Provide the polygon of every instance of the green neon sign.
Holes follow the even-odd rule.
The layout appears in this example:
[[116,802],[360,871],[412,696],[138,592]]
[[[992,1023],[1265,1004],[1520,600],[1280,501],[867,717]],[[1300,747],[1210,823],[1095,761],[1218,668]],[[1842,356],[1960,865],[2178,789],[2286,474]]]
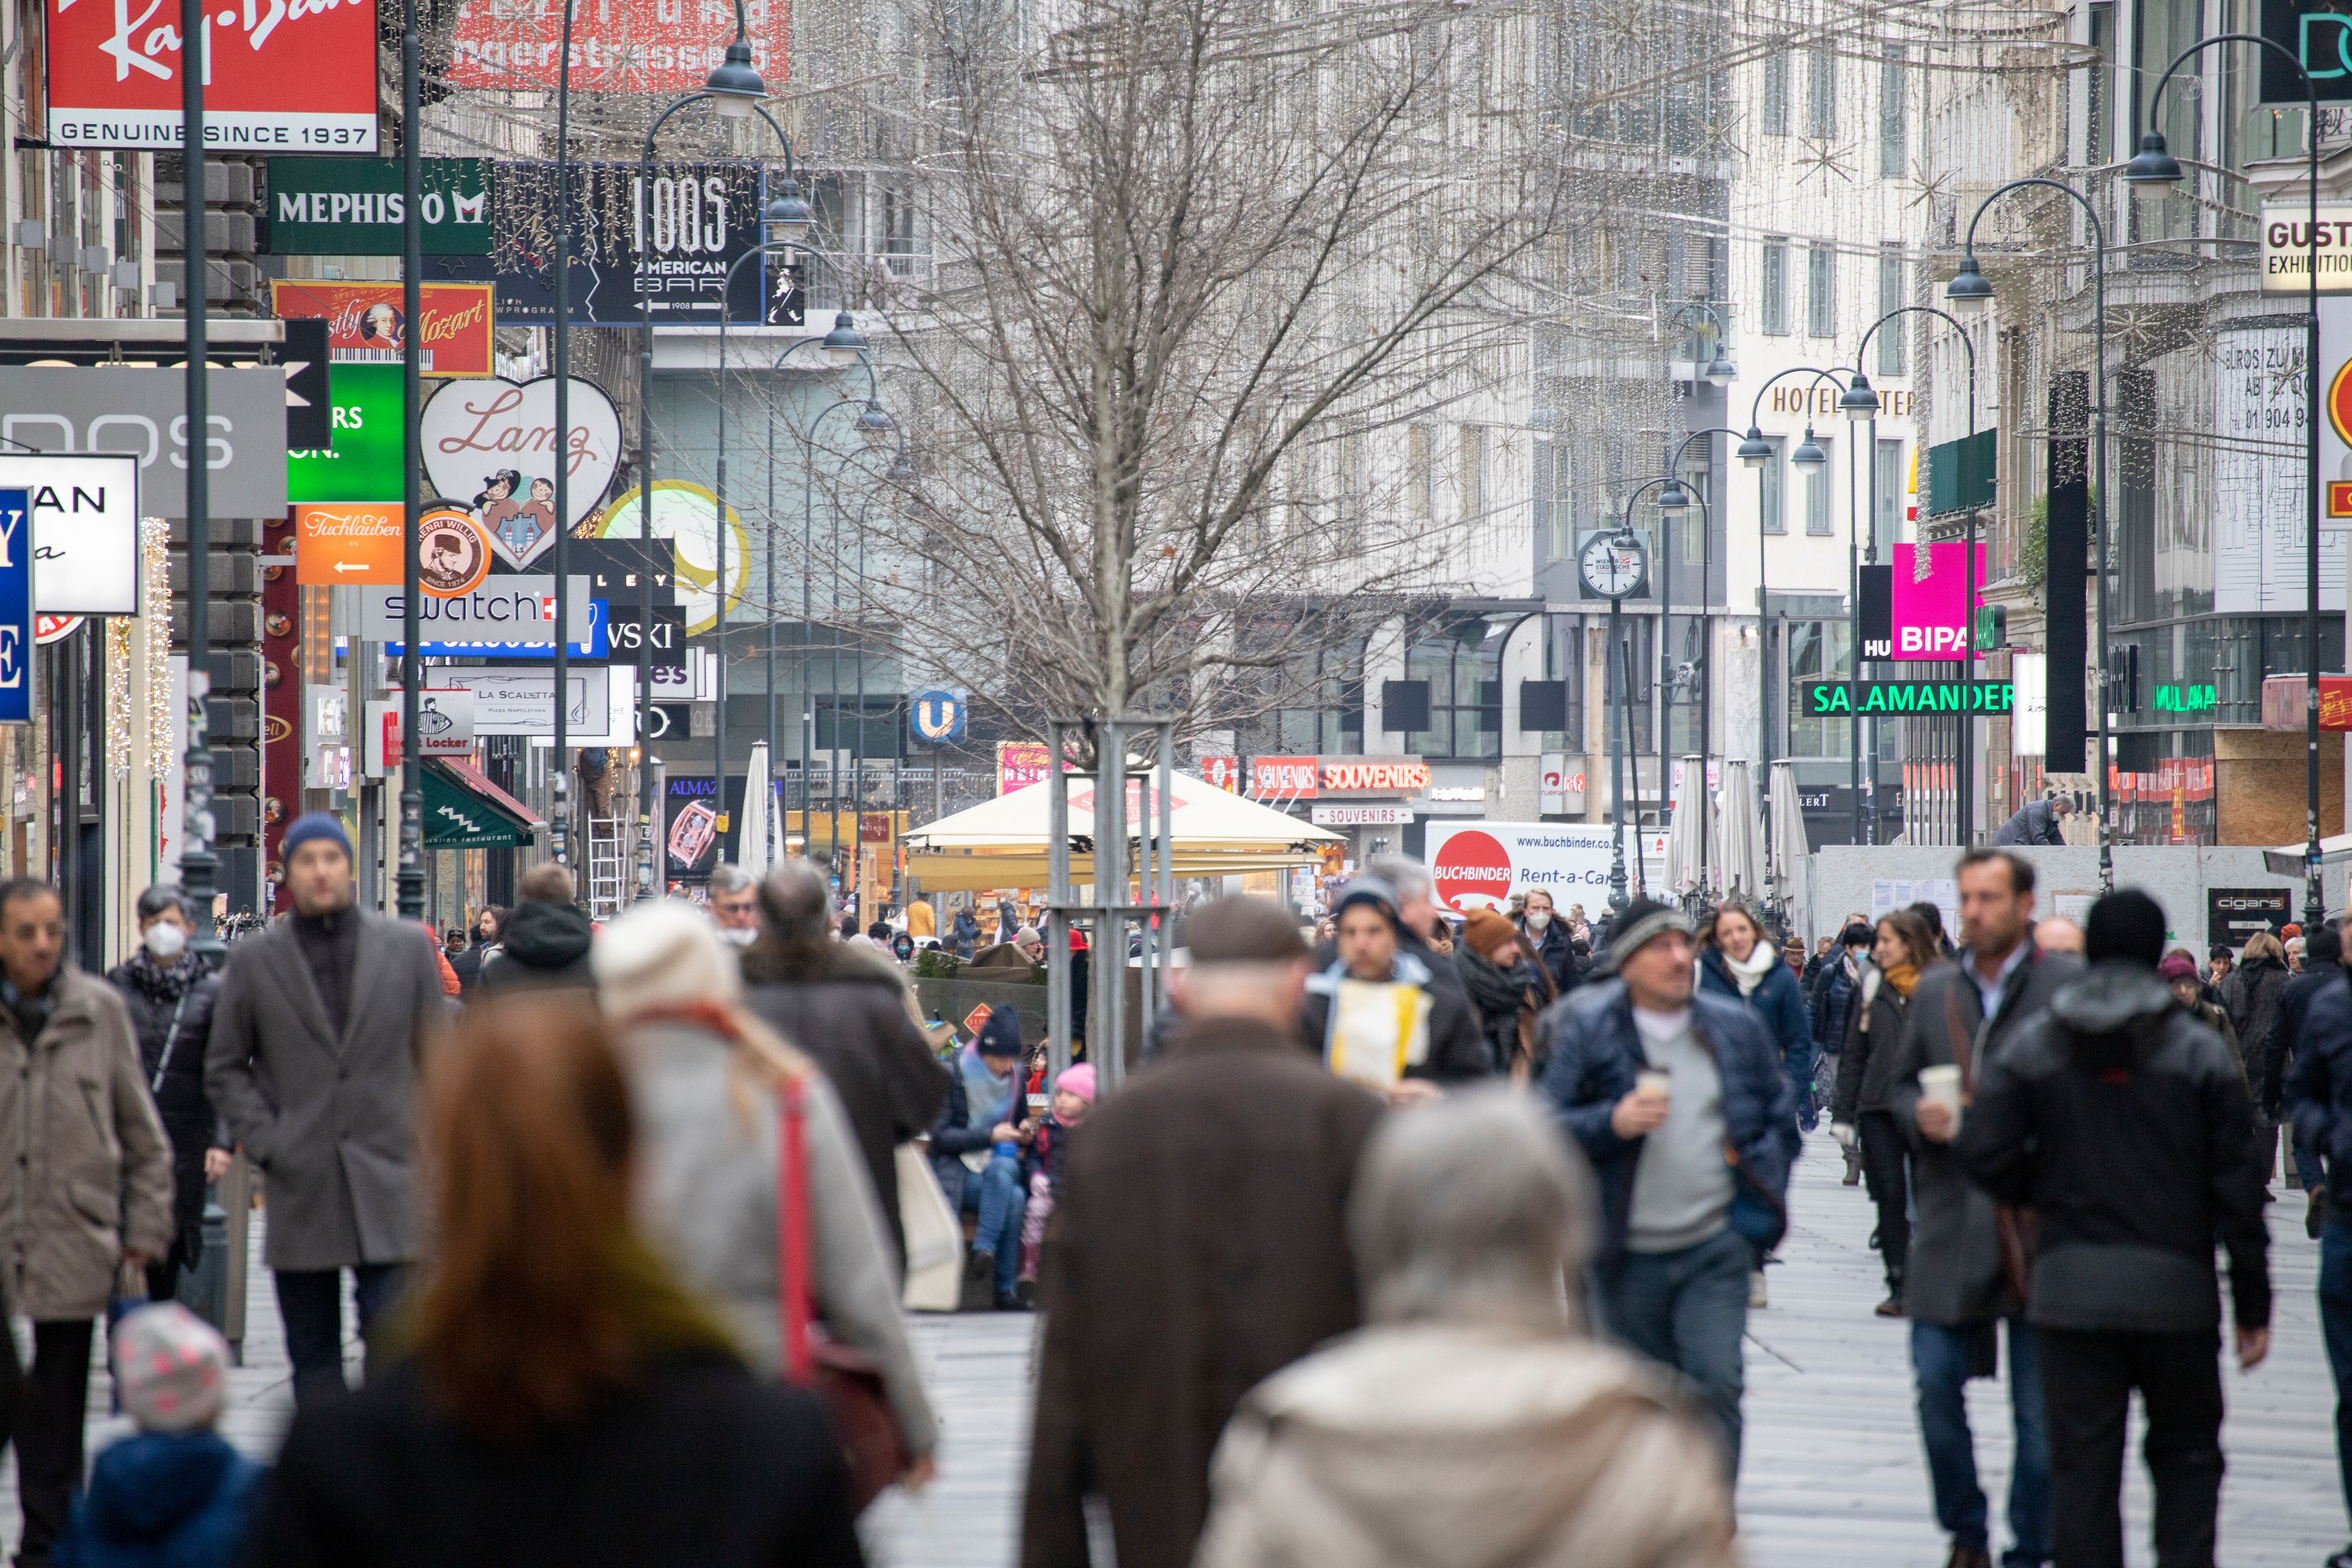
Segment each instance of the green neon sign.
[[398,503],[404,498],[403,366],[399,364],[335,363],[330,369],[333,445],[331,450],[288,452],[287,484],[289,503]]
[[2160,684],[2154,688],[2153,707],[2158,711],[2190,713],[2210,712],[2218,706],[2217,689],[2211,685]]
[[1857,681],[1810,680],[1800,683],[1801,712],[1803,716],[1906,716],[1962,713],[1996,715],[2011,713],[2014,706],[2014,685],[2009,681],[1975,682],[1919,680]]

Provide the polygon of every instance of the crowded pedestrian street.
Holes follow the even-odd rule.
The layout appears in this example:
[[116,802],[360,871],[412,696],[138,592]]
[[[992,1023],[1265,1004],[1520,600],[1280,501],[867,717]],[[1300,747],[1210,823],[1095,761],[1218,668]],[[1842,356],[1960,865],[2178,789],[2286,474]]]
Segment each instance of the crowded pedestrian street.
[[[1748,1568],[1941,1568],[1946,1547],[1928,1513],[1903,1323],[1871,1319],[1866,1307],[1878,1266],[1867,1244],[1869,1209],[1859,1191],[1840,1186],[1835,1145],[1824,1134],[1811,1139],[1790,1187],[1798,1217],[1769,1275],[1770,1307],[1750,1316],[1747,1339],[1748,1447],[1738,1505],[1742,1549]],[[939,1413],[943,1442],[939,1479],[919,1496],[887,1493],[862,1527],[876,1568],[1013,1568],[1019,1561],[1019,1509],[1038,1364],[1038,1320],[1019,1313],[911,1314],[911,1341]],[[2224,1444],[2231,1461],[2221,1508],[2222,1561],[2235,1568],[2296,1568],[2323,1561],[2342,1534],[2334,1450],[2334,1393],[2321,1347],[2314,1291],[2317,1250],[2283,1204],[2273,1207],[2272,1265],[2279,1295],[2276,1349],[2255,1375],[2228,1378]],[[244,1364],[234,1371],[223,1433],[257,1460],[273,1456],[293,1411],[289,1370],[267,1271],[252,1279]],[[1970,1402],[1986,1485],[1996,1496],[2006,1485],[2011,1450],[2007,1412],[1990,1385],[1979,1385]],[[88,1436],[92,1451],[130,1430],[128,1419],[110,1413],[111,1388],[102,1371],[92,1378]],[[2147,1486],[2135,1469],[2126,1489],[2129,1563],[2147,1565]],[[0,1469],[0,1545],[16,1546],[14,1466]]]

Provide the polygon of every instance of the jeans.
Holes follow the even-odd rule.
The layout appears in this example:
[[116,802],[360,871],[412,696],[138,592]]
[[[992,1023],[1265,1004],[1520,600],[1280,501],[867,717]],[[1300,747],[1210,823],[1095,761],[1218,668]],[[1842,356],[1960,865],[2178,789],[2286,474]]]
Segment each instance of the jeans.
[[1728,1228],[1690,1248],[1664,1253],[1628,1253],[1595,1270],[1595,1297],[1606,1330],[1632,1350],[1679,1374],[1712,1414],[1719,1428],[1732,1478],[1737,1479],[1742,1435],[1741,1401],[1744,1390],[1743,1339],[1753,1258],[1748,1241]]
[[1818,1109],[1813,1097],[1813,1082],[1819,1053],[1818,1046],[1807,1040],[1783,1064],[1795,1094],[1799,1125],[1801,1130],[1811,1132],[1818,1125]]
[[[275,1281],[298,1407],[325,1395],[347,1391],[342,1354],[341,1270],[277,1270]],[[365,1372],[373,1375],[372,1332],[396,1303],[405,1281],[405,1264],[362,1264],[353,1269],[359,1332],[371,1347]]]
[[[24,1531],[17,1562],[24,1568],[47,1564],[68,1521],[71,1499],[82,1488],[89,1380],[93,1338],[92,1319],[36,1322],[33,1325],[34,1360],[23,1377],[12,1428],[17,1452]],[[13,1366],[16,1355],[12,1344],[6,1357]]]
[[2352,1214],[2338,1220],[2331,1210],[2331,1218],[2321,1233],[2318,1291],[2325,1348],[2337,1393],[2336,1420],[2340,1477],[2348,1513],[2352,1511]]
[[994,1254],[993,1291],[999,1298],[1014,1293],[1020,1263],[1022,1228],[1026,1199],[1021,1188],[1018,1160],[1002,1153],[995,1155],[976,1179],[967,1176],[960,1202],[963,1212],[977,1212],[979,1222],[973,1249]]
[[2298,1129],[2289,1124],[2291,1154],[2301,1186],[2306,1194],[2324,1192],[2326,1187],[2325,1169],[2317,1147]]
[[2125,1568],[2120,1494],[2130,1393],[2141,1392],[2147,1423],[2143,1452],[2154,1490],[2153,1531],[2157,1568],[2214,1568],[2219,1493],[2225,1466],[2219,1438],[2223,1412],[2216,1329],[2172,1333],[2055,1330],[2037,1329],[2052,1462],[2053,1545],[2056,1568]]
[[[1974,1336],[1995,1332],[1995,1325],[1952,1326],[1916,1322],[1911,1324],[1911,1355],[1915,1371],[1917,1412],[1938,1523],[1958,1544],[1990,1550],[1988,1503],[1979,1483],[1965,1400]],[[2039,1568],[2049,1557],[2050,1455],[2035,1341],[2021,1317],[2007,1319],[2010,1387],[2015,1440],[2007,1512],[2013,1544],[2002,1560],[2007,1568]]]

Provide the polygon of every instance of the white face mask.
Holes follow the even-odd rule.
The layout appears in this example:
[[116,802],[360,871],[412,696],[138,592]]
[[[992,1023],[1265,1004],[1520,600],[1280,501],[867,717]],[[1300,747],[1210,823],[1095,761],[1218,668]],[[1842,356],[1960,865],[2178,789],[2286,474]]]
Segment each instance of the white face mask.
[[1531,910],[1527,913],[1525,917],[1527,925],[1529,929],[1540,932],[1548,927],[1552,918],[1551,912],[1543,910]]
[[757,931],[751,928],[732,928],[721,927],[719,933],[722,939],[729,944],[738,946],[750,946],[757,936]]
[[147,928],[142,936],[143,945],[150,955],[161,963],[169,964],[174,961],[185,948],[188,935],[177,925],[166,921],[157,920]]

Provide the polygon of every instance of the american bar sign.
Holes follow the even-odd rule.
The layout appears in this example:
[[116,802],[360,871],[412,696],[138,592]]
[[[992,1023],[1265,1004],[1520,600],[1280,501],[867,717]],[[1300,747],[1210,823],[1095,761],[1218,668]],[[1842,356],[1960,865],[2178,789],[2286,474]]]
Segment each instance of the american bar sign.
[[2014,683],[2007,681],[1968,682],[1923,680],[1858,681],[1801,681],[1801,715],[1807,716],[1955,715],[1966,711],[1982,714],[2008,714],[2015,705]]

